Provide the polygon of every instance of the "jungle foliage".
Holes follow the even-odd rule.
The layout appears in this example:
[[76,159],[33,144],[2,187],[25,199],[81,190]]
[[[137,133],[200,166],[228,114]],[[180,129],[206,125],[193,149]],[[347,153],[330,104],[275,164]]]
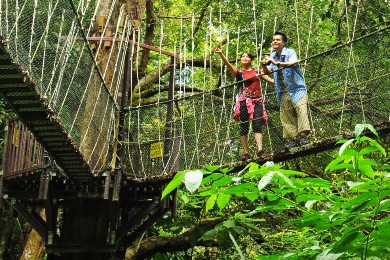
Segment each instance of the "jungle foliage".
[[[197,241],[193,241],[195,246],[199,241],[211,247],[217,241],[219,259],[230,259],[227,254],[234,255],[238,258],[259,259],[386,259],[390,254],[390,248],[388,243],[390,231],[390,169],[388,151],[377,141],[379,137],[371,125],[361,124],[355,127],[355,138],[339,141],[340,148],[335,153],[332,160],[325,169],[326,178],[314,178],[302,172],[283,168],[279,165],[269,161],[263,165],[252,163],[239,172],[233,172],[229,169],[209,166],[205,169],[193,171],[183,171],[178,173],[164,191],[163,197],[184,183],[188,191],[179,190],[179,199],[183,212],[196,212],[198,219],[192,219],[191,224],[181,228],[183,230],[211,220],[220,219],[219,223],[207,230],[203,229]],[[176,232],[180,230],[177,226],[169,230]],[[373,133],[375,138],[368,137],[368,133]]]

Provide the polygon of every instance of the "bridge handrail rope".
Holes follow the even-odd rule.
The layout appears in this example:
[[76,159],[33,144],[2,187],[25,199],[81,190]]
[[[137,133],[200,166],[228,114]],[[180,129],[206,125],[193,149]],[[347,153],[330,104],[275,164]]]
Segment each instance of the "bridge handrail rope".
[[[216,163],[227,162],[227,160],[233,160],[232,154],[234,146],[229,148],[224,142],[237,138],[237,131],[231,136],[232,129],[238,125],[231,126],[232,122],[230,113],[227,113],[227,107],[234,104],[234,94],[232,97],[232,89],[241,83],[252,79],[248,79],[230,84],[226,84],[226,71],[221,69],[221,86],[215,90],[214,87],[208,79],[212,77],[212,64],[216,62],[211,58],[212,52],[211,50],[208,57],[205,52],[203,71],[204,69],[203,82],[206,87],[210,86],[210,89],[194,93],[193,88],[194,81],[193,78],[194,73],[193,58],[188,59],[191,66],[191,74],[188,81],[183,80],[182,76],[180,71],[179,81],[184,87],[187,82],[191,82],[191,93],[186,93],[186,88],[180,93],[173,99],[169,99],[165,101],[160,100],[158,106],[161,107],[171,102],[175,102],[180,117],[176,119],[181,121],[179,135],[168,138],[172,141],[176,138],[180,138],[180,150],[182,154],[180,158],[185,165],[199,165],[204,159],[202,153],[207,149],[208,158],[206,159]],[[321,53],[318,53],[309,57],[308,52],[310,42],[311,30],[310,30],[306,48],[305,58],[297,61],[297,63],[311,61],[311,59],[321,61],[328,55],[331,57],[330,61],[336,58],[337,53],[346,56],[345,50],[341,49],[345,46],[349,46],[372,35],[379,34],[385,37],[381,32],[389,28],[382,28],[358,38],[352,38],[346,43],[334,47]],[[321,73],[314,71],[311,72],[313,76],[310,84],[316,85],[318,82],[325,81],[319,85],[321,90],[313,89],[313,85],[310,86],[309,91],[320,91],[323,89],[337,88],[339,89],[338,85],[333,85],[326,84],[327,78],[333,79],[337,75],[342,75],[344,71],[355,70],[364,68],[367,64],[363,62],[358,64],[354,63],[353,67],[347,66],[347,68],[338,69],[334,72],[328,71]],[[316,121],[316,126],[320,126],[319,135],[323,134],[322,126],[320,125],[321,120],[330,124],[327,118],[319,118],[319,112],[323,111],[332,116],[333,111],[321,106],[319,111],[315,105],[314,100],[310,102],[310,112],[317,113],[314,119],[314,114],[310,114],[312,129],[317,131],[314,127],[314,121]],[[213,32],[209,31],[206,35],[205,42],[205,49],[212,50],[213,44]],[[149,105],[129,106],[129,111],[145,109],[158,109],[154,103]],[[278,133],[274,131],[280,126],[276,125],[267,125],[270,143]],[[220,25],[219,33],[215,33],[220,36],[224,34],[225,38],[226,48],[225,52],[228,56],[230,40],[229,32],[223,33]],[[140,140],[137,141],[139,149],[155,141],[161,141],[161,135],[159,134],[157,139],[153,138],[149,138],[141,144]],[[180,63],[179,72],[183,66],[185,71],[189,70],[187,64],[181,65],[183,56],[185,61],[189,58],[185,50],[184,53],[178,53]],[[183,102],[183,108],[191,107],[186,115],[180,110],[179,103]],[[186,119],[192,121],[191,130],[193,132],[188,132],[183,128],[187,127]],[[204,136],[210,137],[213,141],[204,147],[201,145],[205,145],[203,140]],[[312,24],[314,9],[310,8],[310,28],[313,28]],[[275,116],[276,111],[276,105],[270,104],[272,116]],[[212,12],[210,9],[210,16],[209,20],[210,28],[212,27]],[[164,164],[164,174],[169,170],[168,165]],[[210,57],[210,70],[208,70],[206,62]],[[384,98],[386,95],[381,94],[376,96],[380,99]],[[350,103],[358,100],[351,96]],[[236,63],[237,65],[238,51],[239,47],[237,46]],[[226,135],[222,135],[223,127]],[[275,150],[279,144],[275,142]],[[210,125],[206,122],[203,120],[209,120]],[[370,64],[374,62],[371,57]],[[142,131],[144,125],[138,130]],[[371,102],[367,99],[364,103]],[[363,99],[359,100],[363,105]],[[336,114],[340,110],[334,110]],[[131,146],[131,141],[127,143]],[[237,42],[241,41],[238,37]],[[185,43],[180,46],[186,46]],[[183,147],[187,150],[181,150]],[[385,59],[381,57],[377,59]],[[265,92],[265,96],[269,93]]]
[[[300,63],[304,61],[309,61],[312,59],[317,58],[321,56],[324,56],[344,47],[379,33],[390,29],[390,25],[389,25],[385,27],[369,33],[363,36],[354,39],[343,44],[337,45],[337,46],[327,50],[320,53],[315,54],[307,58],[298,60],[296,63]],[[202,92],[195,93],[189,96],[181,97],[174,99],[177,101],[193,97],[198,95],[202,95],[204,93],[210,93],[215,91],[215,89],[210,89],[212,90],[206,90]],[[249,78],[244,80],[235,82],[224,86],[219,87],[219,89],[228,88],[242,83],[250,80],[253,78]],[[128,107],[129,110],[142,108],[144,107],[148,107],[156,105],[154,104],[146,104],[144,105],[132,106]],[[172,102],[168,100],[166,101],[161,101],[160,104],[162,104],[170,102]],[[286,67],[284,67],[274,71],[275,72],[280,71],[287,67]],[[270,75],[270,73],[264,73],[264,75]],[[294,64],[290,65],[289,67],[296,65]],[[255,77],[257,77],[262,75],[258,75]]]

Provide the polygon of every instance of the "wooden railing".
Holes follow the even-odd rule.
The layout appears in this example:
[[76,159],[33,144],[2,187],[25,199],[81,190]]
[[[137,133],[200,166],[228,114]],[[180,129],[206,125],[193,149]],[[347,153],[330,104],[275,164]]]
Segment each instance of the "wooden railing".
[[15,121],[8,121],[5,135],[3,153],[3,174],[4,178],[14,177],[21,174],[28,173],[32,173],[44,167],[44,150],[42,145],[38,142],[30,131],[25,127],[21,121]]

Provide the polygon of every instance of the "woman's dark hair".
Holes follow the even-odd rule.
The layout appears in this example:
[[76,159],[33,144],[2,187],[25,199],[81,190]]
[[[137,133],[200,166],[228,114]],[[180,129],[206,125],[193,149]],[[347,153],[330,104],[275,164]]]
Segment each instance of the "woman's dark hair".
[[248,52],[244,52],[241,54],[241,58],[244,54],[248,54],[247,55],[252,61],[254,59],[254,55],[252,53]]
[[284,42],[287,43],[288,39],[286,35],[283,33],[279,31],[277,31],[274,33],[274,37],[276,35],[281,35]]

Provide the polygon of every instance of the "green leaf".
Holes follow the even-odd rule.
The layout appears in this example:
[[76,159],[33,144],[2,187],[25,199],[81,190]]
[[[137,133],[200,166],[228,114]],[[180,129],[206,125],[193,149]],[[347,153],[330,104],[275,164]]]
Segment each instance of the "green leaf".
[[370,179],[374,179],[375,175],[374,171],[371,166],[366,164],[361,164],[359,161],[358,169],[360,170],[361,174],[362,174],[369,177]]
[[252,178],[265,175],[267,173],[270,171],[268,168],[263,167],[261,168],[256,170],[245,172],[247,173],[243,175],[243,178]]
[[232,182],[233,177],[231,176],[225,176],[223,177],[218,180],[213,182],[212,184],[212,188],[214,189],[220,186],[223,186]]
[[382,211],[386,212],[389,211],[390,207],[390,199],[386,199],[381,201],[379,206],[378,208],[378,212],[382,212]]
[[219,169],[220,167],[221,166],[211,165],[205,165],[205,169],[211,172],[211,173]]
[[218,232],[214,229],[212,229],[210,230],[205,233],[204,234],[202,237],[202,239],[206,241],[208,240],[212,240],[216,237],[217,233]]
[[359,183],[361,184],[357,183],[356,185],[353,185],[350,187],[351,191],[357,190],[362,191],[366,190],[368,191],[377,190],[378,188],[378,183],[381,182],[381,179],[377,178],[372,180],[371,180],[367,182]]
[[299,202],[313,200],[318,201],[325,200],[325,197],[320,196],[315,194],[301,194],[303,195],[299,195],[296,199],[296,202],[299,203]]
[[181,171],[176,174],[172,180],[167,186],[164,190],[162,194],[161,200],[167,195],[175,189],[182,183],[183,175],[190,171]]
[[249,191],[257,191],[257,187],[252,183],[244,183],[236,185],[226,188],[228,189],[223,190],[223,193],[229,194],[233,194],[237,196],[241,196],[241,194],[242,194]]
[[341,253],[336,254],[332,253],[330,253],[330,250],[332,249],[327,249],[321,253],[317,255],[315,259],[318,260],[335,260],[342,256],[344,254],[343,252]]
[[223,222],[223,226],[227,228],[231,228],[235,226],[236,226],[236,222],[233,220],[227,220]]
[[217,201],[217,205],[221,211],[229,202],[231,197],[231,195],[230,194],[219,193],[218,196]]
[[260,191],[271,182],[272,179],[275,174],[276,173],[272,171],[268,173],[259,181],[258,187],[259,191]]
[[350,144],[355,141],[355,139],[351,139],[349,140],[343,144],[340,148],[339,152],[339,156],[343,155],[344,150],[349,147]]
[[336,171],[342,169],[347,169],[352,172],[356,172],[356,170],[353,166],[352,164],[346,163],[341,163],[339,164],[338,164],[328,168],[329,171]]
[[209,175],[208,176],[203,178],[201,185],[204,185],[210,182],[218,179],[222,177],[223,176],[224,176],[223,174],[219,173],[213,173]]
[[258,193],[254,192],[246,192],[245,191],[244,196],[252,202],[258,199],[259,195]]
[[337,157],[329,163],[325,169],[325,172],[327,172],[331,170],[329,169],[336,165],[345,160],[344,159],[343,157]]
[[254,163],[250,165],[249,170],[249,171],[253,171],[259,169],[259,165],[256,163]]
[[220,169],[221,172],[225,174],[229,173],[230,171],[234,170],[234,167],[230,167],[228,168],[224,168]]
[[308,175],[302,172],[292,170],[280,169],[279,171],[283,174],[289,177],[290,176],[299,176],[303,177]]
[[378,137],[379,136],[377,132],[374,127],[370,124],[365,124],[363,125],[367,128]]
[[377,199],[378,197],[378,196],[377,192],[367,192],[362,194],[361,194],[350,200],[345,204],[345,208],[349,209],[353,209],[359,206],[367,201]]
[[359,151],[359,156],[362,156],[368,153],[376,152],[377,151],[381,151],[377,148],[379,147],[373,146],[369,146],[365,147]]
[[373,145],[379,149],[379,150],[383,155],[384,156],[386,157],[386,152],[384,148],[375,140],[366,136],[364,136],[360,138],[362,139],[360,140],[364,141],[368,141]]
[[360,226],[359,228],[353,230],[344,234],[343,235],[334,245],[332,250],[330,251],[335,252],[342,252],[347,250],[351,250],[357,242],[365,240],[365,237],[361,232]]
[[213,208],[215,204],[217,198],[217,194],[213,194],[213,196],[212,194],[208,200],[207,199],[206,206],[206,212],[207,212]]
[[292,187],[295,187],[292,181],[287,177],[283,174],[281,172],[277,171],[276,174],[278,176],[283,180],[289,185]]
[[341,156],[342,158],[357,157],[358,155],[358,151],[354,149],[350,148],[346,148],[348,149],[345,149],[342,156]]

